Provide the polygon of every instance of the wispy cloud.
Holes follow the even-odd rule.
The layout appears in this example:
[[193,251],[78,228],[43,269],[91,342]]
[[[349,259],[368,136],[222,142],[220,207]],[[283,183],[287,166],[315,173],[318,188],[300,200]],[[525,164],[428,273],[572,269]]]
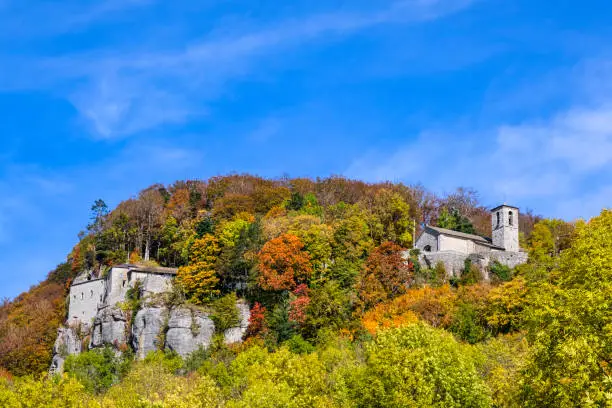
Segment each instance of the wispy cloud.
[[[182,123],[192,117],[206,115],[208,103],[222,95],[227,83],[247,77],[269,56],[273,56],[307,42],[324,41],[332,37],[345,36],[382,24],[410,24],[436,19],[464,8],[471,4],[473,0],[405,0],[392,2],[381,2],[378,8],[361,11],[328,11],[298,19],[283,19],[243,31],[218,28],[205,37],[175,49],[92,50],[88,52],[44,59],[34,58],[11,59],[5,66],[6,82],[0,80],[0,88],[45,88],[69,99],[91,126],[94,134],[102,138],[112,138],[126,135],[168,124]],[[92,8],[75,19],[83,24],[120,7],[114,0],[109,0],[98,8]],[[141,5],[145,0],[132,0],[133,5]]]
[[[346,171],[347,175],[373,180],[396,180],[419,181],[439,191],[448,191],[459,185],[465,185],[479,189],[492,204],[504,200],[525,203],[545,202],[550,214],[569,218],[595,215],[594,210],[609,206],[609,192],[612,180],[612,98],[599,94],[577,99],[572,106],[544,117],[529,118],[517,123],[503,123],[483,129],[453,129],[451,124],[446,131],[425,131],[413,141],[401,146],[391,155],[371,152],[355,160]],[[575,198],[576,194],[591,197],[589,205]],[[576,94],[585,95],[584,89],[576,89]]]
[[7,0],[0,3],[0,21],[3,27],[0,37],[26,38],[32,38],[61,35],[81,30],[106,21],[123,13],[141,7],[153,4],[156,0],[131,0],[71,1],[61,1],[36,2],[25,0]]

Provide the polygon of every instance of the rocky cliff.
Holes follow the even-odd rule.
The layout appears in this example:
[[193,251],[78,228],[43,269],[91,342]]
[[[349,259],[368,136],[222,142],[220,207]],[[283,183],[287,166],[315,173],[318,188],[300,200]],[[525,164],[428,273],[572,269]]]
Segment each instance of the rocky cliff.
[[[137,358],[143,359],[150,351],[163,350],[173,351],[184,357],[201,348],[206,348],[210,346],[216,333],[215,325],[208,312],[197,308],[184,306],[170,307],[162,305],[147,305],[131,316],[131,311],[124,311],[117,305],[101,308],[93,320],[93,326],[84,325],[60,327],[53,351],[53,360],[50,372],[62,372],[66,357],[90,349],[108,346],[114,347],[118,352],[124,351],[131,346]],[[248,303],[240,299],[236,304],[240,318],[240,325],[225,330],[222,334],[226,344],[241,342],[247,328],[250,315]]]

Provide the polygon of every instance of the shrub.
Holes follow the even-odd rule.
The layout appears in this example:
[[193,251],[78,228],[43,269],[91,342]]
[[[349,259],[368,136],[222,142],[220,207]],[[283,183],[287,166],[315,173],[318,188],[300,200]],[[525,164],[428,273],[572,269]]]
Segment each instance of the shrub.
[[491,278],[493,280],[498,280],[504,282],[509,281],[512,277],[512,270],[509,266],[504,265],[497,261],[493,261],[489,266],[489,270],[492,275]]
[[306,354],[311,353],[315,351],[315,347],[310,343],[304,339],[301,335],[297,334],[292,337],[284,343],[293,353],[300,354]]
[[69,375],[75,378],[84,386],[87,391],[98,394],[108,389],[114,384],[118,383],[122,376],[126,374],[129,368],[129,360],[116,355],[115,351],[110,347],[106,347],[102,349],[96,349],[82,353],[78,355],[72,355],[67,358],[65,364],[65,372]]
[[482,279],[482,275],[480,270],[475,265],[474,266],[469,258],[464,261],[464,268],[459,279],[459,283],[463,285],[471,285],[480,282]]
[[231,293],[223,297],[214,301],[212,305],[214,312],[210,317],[215,324],[215,329],[219,334],[230,328],[238,326],[240,323],[240,317],[239,312],[236,306],[237,298],[235,293]]

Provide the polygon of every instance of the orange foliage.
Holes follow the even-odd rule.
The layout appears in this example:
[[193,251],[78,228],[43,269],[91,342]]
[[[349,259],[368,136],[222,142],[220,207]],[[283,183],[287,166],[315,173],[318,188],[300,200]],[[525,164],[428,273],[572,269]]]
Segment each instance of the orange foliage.
[[0,379],[12,380],[12,375],[6,370],[1,367],[0,368]]
[[291,290],[299,283],[304,283],[311,277],[313,272],[308,253],[303,250],[304,246],[300,239],[294,235],[288,234],[284,234],[267,242],[263,247],[259,254],[259,268],[260,272],[259,281],[259,285],[265,290]]
[[396,244],[391,242],[385,242],[371,252],[366,262],[365,268],[357,284],[358,293],[360,298],[362,308],[367,309],[386,299],[391,299],[405,292],[413,277],[413,265],[405,261],[402,254],[403,248]]
[[376,333],[379,329],[389,327],[398,327],[404,324],[414,322],[418,319],[424,320],[435,327],[448,327],[451,322],[455,306],[456,294],[451,290],[450,286],[446,285],[438,288],[427,287],[410,289],[404,294],[391,301],[379,304],[373,309],[364,314],[362,318],[362,325],[371,333]]
[[12,303],[3,306],[0,321],[0,366],[14,375],[22,375],[46,371],[50,365],[52,347],[56,337],[58,326],[62,323],[65,313],[65,290],[63,285],[54,283],[43,283],[16,298]]
[[172,195],[168,202],[166,206],[167,209],[170,213],[179,223],[190,215],[191,209],[190,200],[191,196],[190,192],[188,188],[178,188]]

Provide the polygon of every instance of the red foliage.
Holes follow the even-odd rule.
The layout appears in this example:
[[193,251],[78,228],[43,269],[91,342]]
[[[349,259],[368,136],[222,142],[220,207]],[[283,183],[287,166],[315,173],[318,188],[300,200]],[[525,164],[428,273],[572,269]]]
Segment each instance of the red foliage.
[[247,337],[252,337],[265,334],[268,330],[267,322],[265,318],[266,308],[258,302],[256,302],[250,312],[249,323],[247,330]]
[[306,319],[306,311],[311,301],[310,297],[303,295],[297,297],[290,302],[289,309],[289,320],[294,322],[300,324],[304,323]]
[[259,269],[261,273],[259,277],[259,285],[265,290],[291,290],[299,283],[306,282],[311,276],[313,272],[308,253],[303,251],[304,245],[297,236],[289,234],[284,234],[267,242],[263,247],[259,254]]

